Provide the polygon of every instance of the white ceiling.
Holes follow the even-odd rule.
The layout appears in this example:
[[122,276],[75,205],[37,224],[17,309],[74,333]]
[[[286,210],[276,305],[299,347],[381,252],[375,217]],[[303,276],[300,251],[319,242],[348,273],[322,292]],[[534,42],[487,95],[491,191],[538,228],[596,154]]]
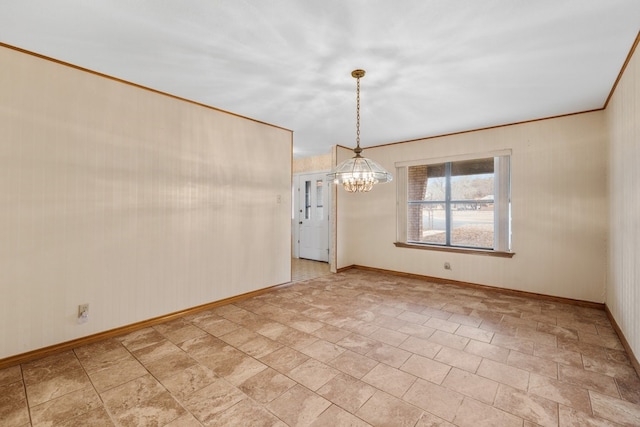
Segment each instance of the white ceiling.
[[640,0],[91,0],[0,0],[0,41],[128,81],[293,130],[295,157],[328,153],[333,144],[355,145],[355,81],[351,76],[352,69],[363,68],[368,72],[362,80],[362,146],[369,146],[602,108],[640,29]]

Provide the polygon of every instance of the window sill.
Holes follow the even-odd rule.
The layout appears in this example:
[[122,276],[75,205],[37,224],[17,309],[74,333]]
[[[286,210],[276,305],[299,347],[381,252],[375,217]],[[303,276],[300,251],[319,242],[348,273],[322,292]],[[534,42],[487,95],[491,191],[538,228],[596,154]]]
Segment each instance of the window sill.
[[464,248],[441,246],[422,244],[412,244],[400,242],[394,242],[395,247],[414,249],[426,250],[457,253],[479,255],[506,258],[511,258],[516,254],[513,252],[506,252],[489,250],[479,249]]

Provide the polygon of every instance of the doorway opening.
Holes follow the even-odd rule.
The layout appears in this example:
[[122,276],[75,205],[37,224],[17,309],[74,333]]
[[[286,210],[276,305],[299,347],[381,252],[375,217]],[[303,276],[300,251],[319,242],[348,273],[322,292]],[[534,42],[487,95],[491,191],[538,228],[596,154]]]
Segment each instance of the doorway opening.
[[292,224],[293,248],[292,277],[294,281],[321,276],[330,270],[329,262],[330,232],[330,200],[331,196],[330,187],[330,182],[326,177],[326,171],[293,175],[293,201]]

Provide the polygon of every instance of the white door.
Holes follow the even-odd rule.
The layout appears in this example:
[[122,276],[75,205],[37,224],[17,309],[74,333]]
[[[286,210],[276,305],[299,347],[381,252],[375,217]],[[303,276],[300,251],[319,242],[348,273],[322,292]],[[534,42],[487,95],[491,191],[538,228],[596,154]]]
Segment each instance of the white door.
[[326,178],[326,173],[300,175],[297,180],[298,210],[297,214],[299,230],[298,236],[299,250],[299,258],[328,262],[329,242],[329,206],[328,202],[329,184]]

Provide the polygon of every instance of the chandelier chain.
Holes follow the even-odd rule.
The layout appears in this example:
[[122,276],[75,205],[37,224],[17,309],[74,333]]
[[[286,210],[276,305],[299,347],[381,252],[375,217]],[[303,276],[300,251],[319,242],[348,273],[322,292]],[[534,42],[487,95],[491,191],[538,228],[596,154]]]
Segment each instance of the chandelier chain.
[[358,77],[357,80],[357,98],[356,119],[356,144],[357,148],[360,148],[360,77]]

